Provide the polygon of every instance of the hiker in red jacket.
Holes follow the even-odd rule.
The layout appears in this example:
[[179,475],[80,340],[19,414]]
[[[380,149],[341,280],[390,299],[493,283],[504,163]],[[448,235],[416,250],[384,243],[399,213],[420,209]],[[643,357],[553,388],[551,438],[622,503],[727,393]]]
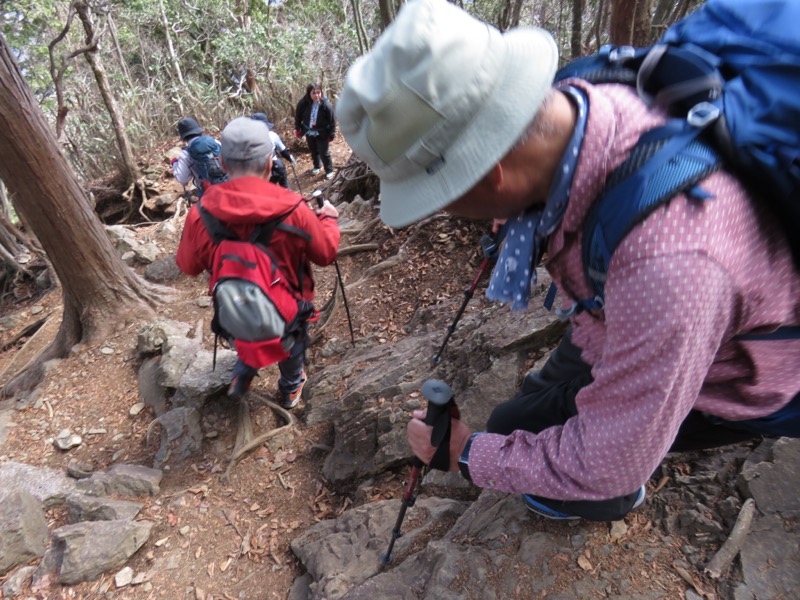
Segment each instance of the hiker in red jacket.
[[[290,213],[282,222],[308,235],[310,239],[279,229],[274,232],[269,247],[275,262],[300,297],[311,303],[314,298],[314,285],[310,263],[322,266],[331,265],[336,258],[340,236],[335,207],[326,201],[321,209],[313,211],[299,195],[269,182],[274,147],[269,134],[269,128],[261,122],[244,116],[230,121],[221,134],[221,158],[230,180],[209,189],[202,199],[202,206],[240,238],[247,239],[256,225]],[[197,206],[193,206],[187,216],[176,258],[177,264],[183,272],[194,276],[211,269],[215,246],[202,220]],[[266,344],[251,343],[241,344],[235,342],[238,358],[228,390],[228,397],[238,399],[248,390],[258,369],[277,361]],[[278,384],[282,407],[293,408],[298,404],[306,377],[304,369],[306,336],[304,331],[289,352],[289,357],[279,362],[280,378]]]

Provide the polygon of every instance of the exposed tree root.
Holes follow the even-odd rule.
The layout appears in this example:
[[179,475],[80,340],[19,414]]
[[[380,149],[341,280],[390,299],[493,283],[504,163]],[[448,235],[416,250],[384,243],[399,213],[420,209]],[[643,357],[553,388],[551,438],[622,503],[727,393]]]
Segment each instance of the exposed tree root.
[[293,428],[296,422],[295,417],[286,409],[258,394],[251,392],[249,394],[264,403],[285,420],[286,424],[280,427],[274,428],[256,437],[253,436],[252,421],[249,406],[244,398],[240,401],[239,406],[236,442],[226,470],[221,476],[223,481],[228,482],[231,471],[242,457],[270,439]]
[[340,299],[341,291],[337,281],[330,299],[326,303],[320,311],[320,317],[315,326],[309,342],[312,345],[318,342],[321,337],[322,333],[332,320],[338,309],[341,304]]
[[355,254],[360,252],[369,251],[375,251],[379,249],[379,244],[368,244],[352,245],[345,247],[339,249],[337,255],[339,257]]

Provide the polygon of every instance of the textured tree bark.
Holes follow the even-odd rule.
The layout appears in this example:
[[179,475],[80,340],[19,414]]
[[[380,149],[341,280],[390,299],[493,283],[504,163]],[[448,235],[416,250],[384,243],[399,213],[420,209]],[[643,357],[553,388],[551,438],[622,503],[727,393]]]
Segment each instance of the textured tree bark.
[[572,4],[573,6],[570,49],[571,53],[571,59],[574,60],[578,58],[582,55],[582,25],[584,4],[583,0],[573,0]]
[[61,151],[44,115],[36,104],[4,39],[0,35],[0,176],[13,196],[15,208],[25,223],[29,224],[47,254],[62,285],[64,311],[61,326],[55,340],[44,352],[35,365],[6,385],[3,392],[8,393],[30,388],[41,379],[43,362],[55,357],[63,357],[76,342],[92,343],[102,339],[107,333],[129,322],[131,317],[154,315],[153,307],[163,301],[167,289],[144,281],[125,265],[114,249],[79,182]]
[[615,0],[612,5],[611,24],[610,33],[611,43],[618,45],[629,45],[640,46],[647,45],[652,41],[651,18],[651,0]]

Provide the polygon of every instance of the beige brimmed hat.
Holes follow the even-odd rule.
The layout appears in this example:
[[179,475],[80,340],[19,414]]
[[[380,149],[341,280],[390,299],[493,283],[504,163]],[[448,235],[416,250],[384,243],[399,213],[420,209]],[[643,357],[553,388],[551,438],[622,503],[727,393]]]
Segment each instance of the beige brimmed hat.
[[411,0],[401,9],[397,17],[378,40],[371,52],[358,60],[349,70],[336,110],[342,133],[355,153],[371,167],[381,180],[381,219],[390,226],[402,227],[440,210],[467,192],[505,155],[524,132],[551,87],[557,66],[558,50],[551,36],[543,30],[530,27],[513,29],[503,34],[444,0]]

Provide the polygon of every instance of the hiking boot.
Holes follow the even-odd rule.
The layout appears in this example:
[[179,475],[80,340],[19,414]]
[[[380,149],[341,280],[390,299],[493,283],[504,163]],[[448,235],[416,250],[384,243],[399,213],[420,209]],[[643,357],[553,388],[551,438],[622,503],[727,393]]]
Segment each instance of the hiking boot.
[[325,178],[327,180],[329,180],[333,178],[334,177],[334,173],[332,172],[328,172],[330,173],[326,173]]
[[320,173],[321,169],[322,168],[314,168],[311,172],[312,175],[316,175]]
[[299,387],[294,391],[288,394],[282,394],[281,406],[286,409],[291,409],[297,406],[301,398],[302,391],[307,378],[304,370],[301,375],[301,381]]
[[582,517],[559,512],[543,504],[530,495],[526,494],[522,494],[523,502],[530,512],[547,519],[554,520],[558,520],[571,521],[578,520]]
[[[581,517],[557,511],[545,505],[527,494],[522,494],[523,501],[529,511],[542,517],[552,520],[559,520],[570,521],[579,520]],[[643,485],[638,492],[637,497],[631,509],[634,510],[640,507],[644,502],[646,498],[646,485]]]
[[243,375],[239,375],[232,378],[227,391],[227,397],[231,400],[236,401],[240,400],[249,389],[252,382],[252,377],[247,377]]

